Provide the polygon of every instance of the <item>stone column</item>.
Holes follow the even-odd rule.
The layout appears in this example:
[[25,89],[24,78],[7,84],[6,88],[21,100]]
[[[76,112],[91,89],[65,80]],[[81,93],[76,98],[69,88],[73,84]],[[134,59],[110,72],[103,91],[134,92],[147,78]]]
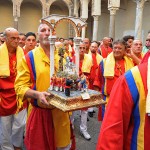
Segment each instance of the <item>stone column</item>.
[[[71,24],[70,22],[69,25],[69,37],[75,37],[75,33],[74,28]],[[73,7],[71,5],[69,8],[69,16],[73,16]]]
[[79,59],[80,61],[79,56],[79,45],[81,41],[81,37],[76,37],[74,38],[75,48],[75,58],[76,72],[78,76],[79,74]]
[[142,23],[143,15],[143,11],[145,0],[138,0],[134,1],[137,3],[136,11],[136,15],[135,28],[135,39],[141,39],[142,37]]
[[98,28],[99,16],[93,16],[94,20],[93,25],[93,41],[97,41],[98,35]]
[[85,37],[86,33],[86,27],[83,27],[82,30],[82,41]]
[[50,79],[55,72],[54,71],[54,56],[55,46],[54,48],[55,44],[56,36],[49,35],[51,36],[49,36],[50,46]]
[[[86,21],[88,17],[88,0],[82,0],[81,3],[81,16],[82,20]],[[86,34],[86,28],[84,28],[86,27],[82,28],[82,39],[84,39]]]
[[[83,27],[82,30],[82,41],[85,37],[86,33],[86,27]],[[83,21],[86,21],[88,19],[86,18],[82,18]]]
[[49,16],[49,6],[45,4],[43,4],[42,7],[42,15],[43,19],[44,17]]
[[15,27],[18,31],[18,19],[20,16],[20,8],[21,2],[17,1],[19,2],[14,1],[13,4],[13,10],[14,24],[14,29]]
[[75,17],[79,17],[78,13],[79,7],[79,0],[74,0],[74,15]]
[[16,16],[14,16],[14,28],[18,30],[18,17]]
[[115,19],[116,11],[120,8],[111,7],[107,9],[110,11],[110,21],[109,32],[109,36],[113,38],[115,38]]

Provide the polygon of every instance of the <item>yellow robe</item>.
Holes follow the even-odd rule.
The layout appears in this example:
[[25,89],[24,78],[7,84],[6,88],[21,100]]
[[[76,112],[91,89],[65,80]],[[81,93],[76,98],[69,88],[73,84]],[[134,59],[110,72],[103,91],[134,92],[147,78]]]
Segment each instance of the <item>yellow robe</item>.
[[[50,61],[46,54],[45,54],[43,49],[40,47],[38,47],[33,50],[34,59],[36,74],[36,90],[39,91],[47,91],[50,85]],[[70,122],[68,113],[64,113],[56,108],[52,110],[53,122],[54,123],[55,135],[56,147],[64,147],[70,144]],[[29,90],[32,84],[32,82],[30,78],[30,72],[26,62],[25,58],[23,58],[20,66],[18,69],[18,73],[15,84],[15,88],[19,102],[21,102],[22,101],[27,90]],[[43,106],[38,100],[38,105],[41,107],[45,108],[47,107]]]
[[82,72],[89,73],[90,73],[92,65],[93,65],[92,60],[92,59],[91,55],[87,54],[84,54],[84,58],[82,66],[82,70],[81,68]]

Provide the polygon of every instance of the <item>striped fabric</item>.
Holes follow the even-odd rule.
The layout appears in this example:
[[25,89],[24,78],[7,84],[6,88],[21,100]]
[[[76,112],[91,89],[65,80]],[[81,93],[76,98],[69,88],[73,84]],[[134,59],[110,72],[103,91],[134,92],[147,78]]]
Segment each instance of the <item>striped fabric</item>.
[[[25,55],[26,61],[30,71],[30,76],[33,84],[31,88],[34,90],[36,90],[36,74],[34,60],[33,52],[31,51],[29,52]],[[31,100],[32,105],[35,105],[33,106],[39,107],[37,103],[37,100],[35,99],[33,100]]]

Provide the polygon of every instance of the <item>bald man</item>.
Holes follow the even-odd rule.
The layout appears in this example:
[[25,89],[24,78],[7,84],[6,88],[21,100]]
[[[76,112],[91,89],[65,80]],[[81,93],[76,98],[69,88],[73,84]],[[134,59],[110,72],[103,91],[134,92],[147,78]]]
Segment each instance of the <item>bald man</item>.
[[86,50],[85,52],[87,55],[90,51],[90,46],[91,42],[89,38],[85,38],[84,40],[83,38],[83,42],[86,46]]
[[18,47],[19,39],[19,34],[17,30],[13,28],[6,28],[4,32],[5,42],[0,48],[0,132],[1,130],[0,141],[1,149],[4,150],[21,150],[21,146],[23,142],[23,136],[25,124],[26,116],[26,109],[22,109],[18,111],[20,112],[16,114],[17,108],[17,101],[16,94],[14,88],[14,84],[16,77],[17,72],[17,68],[20,62],[20,61],[24,54],[22,48]]
[[112,48],[109,46],[111,41],[112,40],[108,37],[104,37],[102,41],[102,44],[100,46],[100,53],[103,58],[106,58],[108,55],[109,54],[112,52]]

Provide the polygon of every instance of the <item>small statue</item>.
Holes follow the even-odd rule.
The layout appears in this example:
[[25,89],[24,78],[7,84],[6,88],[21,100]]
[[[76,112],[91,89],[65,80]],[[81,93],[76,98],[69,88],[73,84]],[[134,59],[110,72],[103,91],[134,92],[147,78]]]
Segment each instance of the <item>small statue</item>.
[[56,84],[56,75],[54,73],[51,78],[50,85],[50,90],[53,90]]
[[65,86],[65,94],[66,96],[70,96],[70,91],[71,85],[73,82],[73,81],[69,75],[66,79]]
[[63,62],[65,50],[63,44],[61,42],[62,45],[59,46],[58,51],[58,55],[60,56],[59,61],[59,71],[63,71]]
[[77,81],[79,81],[78,85],[80,90],[82,91],[80,92],[87,92],[87,79],[85,75],[83,74],[81,74],[80,79]]
[[65,82],[65,78],[61,77],[60,80],[60,91],[63,91],[64,90]]
[[58,77],[56,77],[56,83],[54,89],[55,91],[59,91],[60,83],[60,78]]

